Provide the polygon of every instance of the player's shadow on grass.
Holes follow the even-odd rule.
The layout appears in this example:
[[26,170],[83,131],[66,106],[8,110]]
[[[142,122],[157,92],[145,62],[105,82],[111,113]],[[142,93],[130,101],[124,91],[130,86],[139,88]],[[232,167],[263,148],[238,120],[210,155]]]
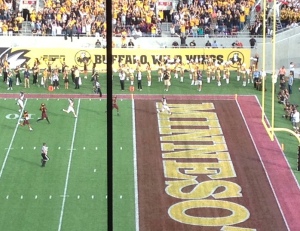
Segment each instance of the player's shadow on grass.
[[10,157],[17,161],[21,162],[26,163],[37,166],[40,166],[40,163],[34,162],[21,158],[13,156]]

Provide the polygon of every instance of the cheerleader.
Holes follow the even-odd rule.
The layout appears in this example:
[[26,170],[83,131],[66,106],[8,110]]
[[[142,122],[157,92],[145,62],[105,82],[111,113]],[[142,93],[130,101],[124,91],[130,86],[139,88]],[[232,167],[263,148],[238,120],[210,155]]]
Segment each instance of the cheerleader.
[[249,69],[248,78],[248,84],[250,84],[250,82],[253,83],[253,73],[255,70],[255,64],[252,64]]
[[48,78],[51,78],[52,70],[52,64],[49,60],[47,63],[47,70]]
[[162,82],[163,80],[163,66],[162,61],[161,63],[158,59],[159,64],[158,67],[158,82]]
[[216,60],[214,64],[212,61],[211,68],[211,79],[214,80],[215,80],[216,76],[215,74],[216,70],[217,61]]
[[183,83],[184,79],[184,66],[182,62],[181,61],[178,63],[178,67],[180,75],[180,82]]
[[43,85],[45,89],[46,85],[47,87],[48,74],[47,68],[46,70],[45,68],[42,74],[41,83],[42,87]]
[[207,76],[207,83],[210,83],[211,80],[212,68],[210,63],[208,63],[206,72]]
[[243,81],[243,85],[245,88],[246,84],[246,79],[247,79],[246,75],[246,71],[245,64],[242,64],[241,69],[241,73]]
[[149,62],[147,62],[146,69],[147,74],[148,86],[151,86],[151,77],[152,79],[151,71],[151,67]]
[[87,68],[88,62],[85,58],[83,66],[84,65],[83,69],[84,77],[86,79],[87,79],[88,69]]
[[198,91],[201,91],[202,89],[202,71],[201,71],[199,66],[198,65],[196,71],[197,79]]
[[194,60],[192,59],[191,58],[188,65],[189,67],[189,76],[192,81],[191,84],[192,85],[196,84],[195,83],[194,78],[193,80],[193,76],[194,70],[195,72],[193,65],[194,67]]
[[131,86],[135,85],[134,84],[134,69],[130,68],[129,71],[129,77]]
[[128,63],[126,63],[124,67],[125,75],[126,73],[126,80],[129,81],[130,79],[130,68]]
[[217,64],[216,67],[216,77],[218,86],[221,86],[221,69],[219,64]]
[[224,69],[224,71],[226,80],[226,84],[229,84],[230,78],[230,69],[229,71],[230,66],[230,62],[229,61],[225,64]]
[[241,64],[238,60],[237,63],[237,71],[236,69],[237,73],[237,81],[240,81],[241,69]]
[[9,69],[7,77],[8,82],[8,86],[7,90],[14,90],[12,89],[13,79],[13,74]]
[[59,89],[59,76],[58,69],[55,69],[53,72],[53,78],[52,76],[53,85],[54,89]]
[[193,71],[192,79],[193,77],[192,81],[194,81],[194,85],[197,85],[197,81],[198,77],[197,75],[198,63],[197,64],[198,60],[196,58],[193,66],[194,73]]

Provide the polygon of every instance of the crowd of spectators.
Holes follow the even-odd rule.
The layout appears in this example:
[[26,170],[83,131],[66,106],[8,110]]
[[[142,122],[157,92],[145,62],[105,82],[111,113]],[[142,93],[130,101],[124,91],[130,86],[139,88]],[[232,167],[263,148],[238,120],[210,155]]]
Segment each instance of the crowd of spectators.
[[171,18],[173,26],[169,29],[172,35],[181,33],[185,33],[194,37],[205,36],[207,37],[211,34],[217,34],[226,36],[229,35],[236,35],[237,32],[243,30],[246,25],[250,20],[250,13],[255,4],[255,0],[235,0],[221,1],[210,0],[206,1],[190,1],[190,4],[186,1],[179,1],[176,10],[170,10]]
[[[113,36],[126,37],[130,36],[134,37],[149,36],[155,37],[161,35],[161,22],[171,22],[170,30],[171,36],[179,36],[183,34],[194,37],[204,36],[208,37],[210,34],[233,35],[247,26],[251,35],[260,35],[262,32],[262,20],[263,14],[260,4],[256,5],[255,0],[182,0],[169,11],[158,10],[156,7],[157,0],[112,0],[112,14]],[[34,35],[46,35],[50,36],[63,35],[68,34],[101,37],[106,34],[106,29],[105,0],[44,0],[44,7],[37,11],[32,8],[27,16],[15,9],[18,8],[12,4],[13,0],[0,0],[0,31],[5,35],[10,35],[18,34],[21,30],[22,23],[25,19],[31,22],[31,30]],[[297,26],[300,19],[300,14],[298,0],[285,1],[277,1],[276,6],[281,22],[284,27],[292,27]],[[255,22],[250,24],[250,15],[251,11],[255,6],[256,18]],[[267,7],[267,16],[272,8]]]
[[[172,34],[178,34],[182,33],[196,37],[213,32],[225,34],[230,34],[234,31],[242,30],[249,19],[250,10],[254,6],[255,0],[234,0],[220,1],[212,0],[204,1],[200,0],[186,1],[188,0],[179,1],[178,5],[170,11],[156,10],[156,0],[112,0],[113,32],[114,36],[159,36],[161,33],[160,23],[163,21],[169,21],[173,24],[171,31]],[[44,0],[44,8],[37,11],[31,10],[28,20],[31,21],[31,27],[33,34],[40,35],[51,35],[53,36],[66,34],[82,34],[89,36],[101,37],[106,31],[105,3],[104,0],[61,0],[57,1],[51,0]],[[14,15],[11,4],[5,3],[11,0],[0,0],[1,10],[0,12],[1,28],[4,33],[7,27],[12,31],[18,32],[22,23],[21,14]]]

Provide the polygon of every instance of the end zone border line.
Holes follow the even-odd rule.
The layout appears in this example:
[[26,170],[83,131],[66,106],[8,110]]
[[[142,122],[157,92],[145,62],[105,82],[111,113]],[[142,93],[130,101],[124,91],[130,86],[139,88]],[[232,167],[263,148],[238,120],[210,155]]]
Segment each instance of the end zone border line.
[[[2,165],[0,172],[0,177],[1,179],[6,163],[11,149],[15,136],[19,126],[19,123],[21,116],[19,116],[16,127],[15,128],[11,141],[8,148],[7,147],[7,151]],[[22,115],[27,102],[27,97],[25,100],[24,106],[21,111],[20,114],[21,115]]]
[[79,114],[80,102],[80,98],[78,101],[77,109],[76,113],[77,117],[76,117],[74,126],[72,140],[71,144],[71,148],[69,158],[67,170],[65,183],[63,197],[62,203],[60,216],[59,220],[58,231],[60,231],[62,226],[62,222],[64,213],[64,209],[65,205],[67,192],[68,186],[69,176],[70,172],[71,164],[73,154],[74,146],[74,142],[76,133],[77,123]]
[[[274,196],[278,207],[283,218],[285,224],[288,230],[290,230],[289,225],[285,217],[285,215],[283,211],[279,202],[279,200],[275,192],[275,190],[270,179],[269,175],[267,171],[264,163],[261,157],[261,155],[257,147],[253,137],[249,128],[246,120],[242,110],[239,104],[238,100],[235,100],[240,112],[247,129],[250,136],[255,149],[257,153],[263,168],[267,178],[270,186],[272,190]],[[255,97],[256,99],[257,101],[257,97]]]
[[133,98],[132,100],[132,122],[133,140],[133,153],[134,171],[134,184],[135,202],[135,217],[136,231],[139,231],[139,205],[138,188],[137,163],[136,143],[136,130],[135,121],[136,123],[135,116],[135,103]]

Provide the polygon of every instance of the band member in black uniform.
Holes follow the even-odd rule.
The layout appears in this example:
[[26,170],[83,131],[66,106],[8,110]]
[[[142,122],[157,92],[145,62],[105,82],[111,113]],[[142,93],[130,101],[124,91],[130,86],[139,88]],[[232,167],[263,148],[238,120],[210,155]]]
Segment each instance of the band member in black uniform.
[[20,85],[18,84],[22,83],[20,76],[20,66],[17,66],[14,71],[16,79],[16,85]]
[[40,167],[45,167],[46,163],[49,159],[48,154],[48,146],[47,148],[46,143],[43,143],[43,145],[41,149],[41,154],[42,158],[41,160],[42,166]]
[[69,81],[68,75],[69,71],[68,72],[67,68],[65,68],[63,74],[63,78],[65,89],[68,89]]
[[96,70],[95,71],[96,67],[96,63],[93,63],[92,70],[92,76],[95,74]]
[[33,85],[36,85],[38,81],[38,77],[39,69],[38,64],[36,63],[33,68]]
[[72,66],[71,70],[71,74],[72,82],[75,83],[75,66]]
[[52,73],[52,64],[49,60],[47,63],[47,66],[48,78],[50,78]]
[[61,73],[64,73],[67,66],[65,62],[62,63]]
[[6,60],[4,61],[3,70],[3,82],[7,82],[8,72],[9,68],[9,64],[11,64]]

